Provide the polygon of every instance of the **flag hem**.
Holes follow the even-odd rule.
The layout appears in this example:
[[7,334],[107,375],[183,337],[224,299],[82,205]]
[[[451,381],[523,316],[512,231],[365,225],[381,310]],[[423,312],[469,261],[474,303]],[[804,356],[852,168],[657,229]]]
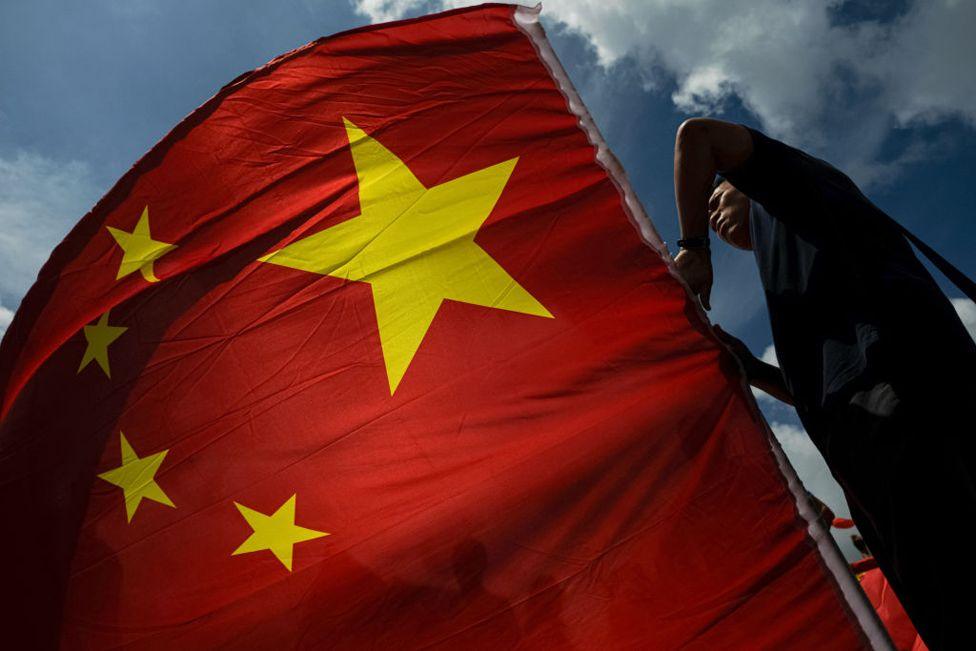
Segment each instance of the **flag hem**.
[[[765,419],[759,418],[776,462],[789,490],[793,495],[799,515],[807,522],[807,534],[814,542],[827,569],[834,578],[842,596],[861,627],[863,633],[874,650],[895,651],[895,647],[874,608],[870,603],[849,568],[830,532],[819,519],[815,510],[796,472]],[[751,410],[759,413],[759,409],[751,395],[751,391],[743,376],[743,388],[750,396],[748,400]]]
[[[558,88],[565,98],[568,110],[578,118],[578,125],[596,151],[596,160],[605,170],[621,196],[625,212],[645,242],[661,256],[669,271],[684,287],[702,322],[710,329],[710,321],[677,271],[668,249],[636,195],[622,166],[607,144],[551,46],[539,21],[541,3],[531,7],[516,5],[513,12],[513,22],[531,41]],[[807,525],[806,533],[814,544],[829,575],[833,578],[846,606],[873,650],[894,651],[894,646],[871,604],[861,590],[831,535],[818,519],[798,476],[769,427],[752,395],[744,374],[740,372],[741,385],[751,412],[762,425],[771,452],[788,490],[793,497],[799,515]]]

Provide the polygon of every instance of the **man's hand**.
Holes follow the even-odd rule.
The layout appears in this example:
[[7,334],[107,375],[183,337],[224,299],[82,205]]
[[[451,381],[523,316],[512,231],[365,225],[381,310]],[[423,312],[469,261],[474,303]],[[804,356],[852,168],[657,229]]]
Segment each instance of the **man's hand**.
[[713,275],[710,257],[710,251],[706,248],[700,249],[683,249],[675,256],[675,264],[679,273],[691,289],[693,293],[701,302],[702,307],[706,310],[710,310],[710,293],[713,281]]
[[712,329],[719,341],[729,348],[732,352],[742,363],[748,379],[751,381],[760,362],[744,342],[725,331],[719,325],[715,325]]
[[751,385],[788,404],[794,404],[792,396],[787,388],[782,374],[779,368],[763,361],[755,356],[744,342],[724,331],[719,325],[713,326],[713,332],[720,342],[730,349],[742,364],[747,380]]
[[[674,156],[674,178],[675,196],[680,228],[680,237],[684,239],[704,237],[708,232],[709,201],[716,172],[736,169],[750,158],[753,150],[752,137],[746,128],[740,125],[706,118],[693,118],[682,123],[676,134]],[[710,294],[712,283],[712,271],[709,250],[682,250],[675,258],[678,271],[700,301],[704,310],[710,310]]]

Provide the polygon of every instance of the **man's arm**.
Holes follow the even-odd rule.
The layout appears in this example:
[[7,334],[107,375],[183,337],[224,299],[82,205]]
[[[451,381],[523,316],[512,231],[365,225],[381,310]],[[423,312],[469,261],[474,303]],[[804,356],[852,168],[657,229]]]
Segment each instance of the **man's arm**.
[[750,385],[765,392],[775,398],[787,404],[794,405],[793,398],[786,386],[781,370],[775,366],[754,358],[747,372]]
[[[706,237],[708,228],[708,203],[715,174],[737,168],[747,161],[753,150],[752,137],[746,128],[740,125],[707,118],[692,118],[684,122],[677,131],[674,154],[674,181],[676,201],[682,238]],[[675,259],[678,270],[706,309],[710,309],[710,293],[712,278],[710,255],[707,249],[681,250]]]
[[777,399],[787,404],[794,405],[793,398],[786,385],[780,368],[765,362],[755,357],[744,342],[724,331],[719,325],[713,326],[713,332],[722,343],[729,348],[742,365],[750,385],[767,393]]

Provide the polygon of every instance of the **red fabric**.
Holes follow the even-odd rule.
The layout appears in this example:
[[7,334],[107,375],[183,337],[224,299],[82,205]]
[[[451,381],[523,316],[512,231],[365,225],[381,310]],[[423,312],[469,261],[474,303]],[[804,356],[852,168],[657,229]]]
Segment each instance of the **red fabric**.
[[851,570],[856,574],[861,574],[870,570],[877,568],[878,566],[877,560],[872,556],[857,560],[851,563]]
[[927,647],[918,635],[915,628],[880,569],[875,568],[864,573],[860,579],[861,586],[888,631],[892,641],[898,651],[927,651]]
[[[526,34],[513,23],[511,7],[491,6],[352,32],[316,42],[238,79],[184,121],[129,172],[55,250],[10,327],[0,353],[5,415],[0,427],[0,507],[8,533],[0,537],[7,601],[2,609],[4,637],[20,649],[59,636],[66,647],[242,648],[328,647],[556,648],[861,649],[864,640],[802,522],[739,377],[688,302],[686,293],[628,219],[619,193]],[[441,307],[398,390],[389,394],[370,285],[257,262],[284,244],[358,216],[358,187],[343,116],[393,151],[429,187],[518,156],[518,164],[475,241],[554,315],[548,319],[449,301]],[[331,534],[296,544],[291,572],[268,551],[231,555],[253,533],[234,502],[269,515],[297,494],[295,524]],[[121,466],[120,430],[140,457],[168,450],[154,478],[175,506],[144,499],[128,523],[120,488],[96,476]],[[156,284],[135,273],[116,281],[122,253],[106,226],[131,231],[148,204],[152,238],[178,246],[155,262]],[[82,330],[111,307],[110,324],[128,328],[109,348],[111,378],[92,365],[77,371],[87,344]]]

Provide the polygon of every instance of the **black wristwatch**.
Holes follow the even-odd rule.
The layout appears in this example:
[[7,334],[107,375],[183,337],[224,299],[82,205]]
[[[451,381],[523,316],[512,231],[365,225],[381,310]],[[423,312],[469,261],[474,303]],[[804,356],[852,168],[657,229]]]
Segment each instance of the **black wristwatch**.
[[677,240],[677,246],[682,249],[710,249],[710,245],[708,236],[703,236],[701,237],[697,237],[681,239]]

